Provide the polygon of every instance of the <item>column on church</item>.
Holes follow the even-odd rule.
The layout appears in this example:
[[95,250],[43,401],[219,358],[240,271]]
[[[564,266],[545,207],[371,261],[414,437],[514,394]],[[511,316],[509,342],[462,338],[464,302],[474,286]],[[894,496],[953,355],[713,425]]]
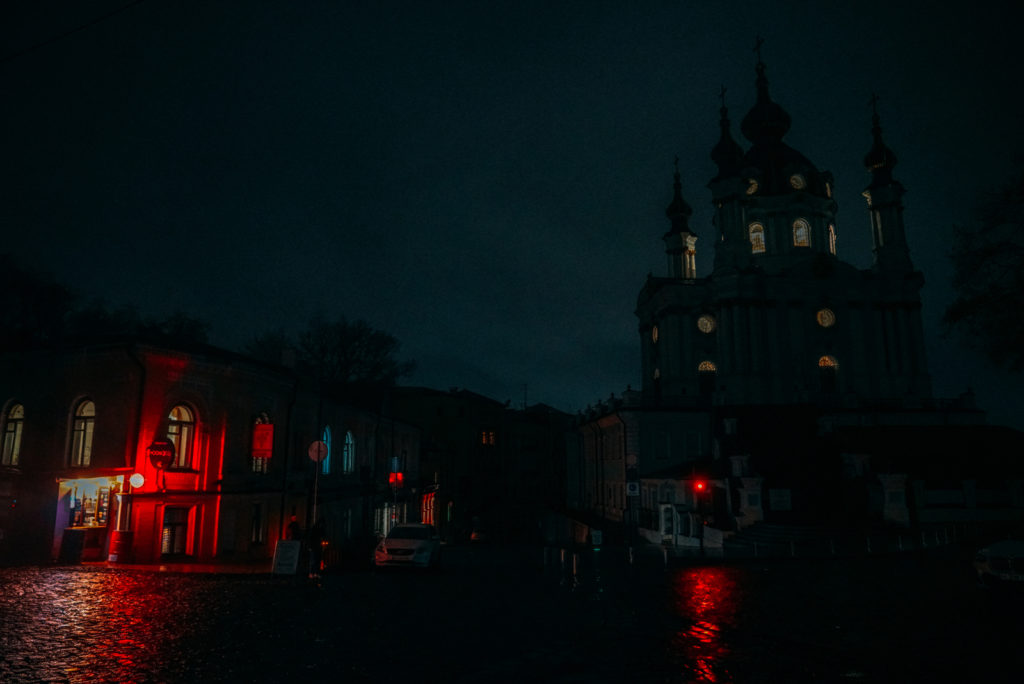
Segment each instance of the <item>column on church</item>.
[[777,401],[787,390],[788,361],[785,355],[789,347],[787,335],[781,322],[786,309],[773,302],[768,304],[765,309],[765,350],[768,355],[768,366],[766,374],[766,387],[767,401]]

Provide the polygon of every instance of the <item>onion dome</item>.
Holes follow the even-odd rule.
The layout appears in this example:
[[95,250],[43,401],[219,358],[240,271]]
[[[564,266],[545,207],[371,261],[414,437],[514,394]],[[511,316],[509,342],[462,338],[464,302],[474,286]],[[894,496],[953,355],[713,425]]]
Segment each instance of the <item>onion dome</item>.
[[757,78],[756,82],[758,92],[757,101],[753,108],[746,114],[741,123],[741,129],[744,136],[754,144],[759,144],[777,142],[788,132],[791,124],[791,119],[788,113],[780,106],[772,101],[768,91],[768,83],[765,73],[765,65],[760,60],[757,65]]
[[682,196],[680,175],[678,167],[678,156],[675,160],[674,187],[674,195],[672,200],[666,209],[665,213],[672,223],[672,233],[686,232],[690,232],[688,225],[688,220],[692,213],[692,209],[685,201]]
[[737,175],[742,167],[744,152],[738,143],[732,138],[728,116],[728,111],[723,102],[720,112],[721,116],[720,122],[721,134],[720,139],[711,151],[711,158],[718,167],[718,178],[722,178]]
[[[883,142],[879,116],[876,109],[873,113],[873,144],[870,150],[864,158],[864,164],[873,177],[873,185],[880,184],[889,184],[892,180],[892,170],[897,162],[896,156]],[[877,98],[873,98],[872,103],[873,109]]]

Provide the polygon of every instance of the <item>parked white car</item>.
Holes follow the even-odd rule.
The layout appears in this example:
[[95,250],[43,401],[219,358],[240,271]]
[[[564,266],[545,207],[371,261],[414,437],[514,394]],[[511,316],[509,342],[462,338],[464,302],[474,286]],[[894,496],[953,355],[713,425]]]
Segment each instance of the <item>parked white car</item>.
[[441,547],[439,534],[432,524],[408,523],[395,526],[379,543],[374,552],[374,562],[377,567],[393,566],[420,567],[437,567],[440,561]]
[[1014,540],[1003,540],[992,544],[978,551],[974,561],[974,566],[979,582],[986,584],[1006,583],[1011,582],[1024,588],[1024,541]]

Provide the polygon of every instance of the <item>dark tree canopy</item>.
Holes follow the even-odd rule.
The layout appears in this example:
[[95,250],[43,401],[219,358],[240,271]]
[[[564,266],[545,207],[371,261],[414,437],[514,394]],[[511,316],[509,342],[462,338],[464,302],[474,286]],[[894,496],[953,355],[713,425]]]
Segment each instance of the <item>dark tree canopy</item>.
[[393,386],[398,379],[410,375],[415,368],[414,362],[397,360],[400,344],[397,339],[388,333],[375,329],[363,320],[348,321],[344,316],[331,321],[319,316],[312,319],[294,341],[281,329],[273,330],[256,337],[245,349],[248,354],[269,361],[280,363],[289,352],[294,353],[297,367],[324,382],[326,388],[347,394],[357,391],[362,392]]
[[4,293],[4,306],[0,308],[0,341],[6,349],[42,344],[58,339],[63,335],[65,319],[72,310],[75,297],[70,290],[50,277],[24,268],[17,264],[10,255],[2,254],[0,258],[0,287]]
[[5,306],[0,309],[0,343],[4,349],[24,348],[76,340],[116,336],[142,337],[169,343],[206,343],[209,327],[207,323],[179,311],[164,318],[143,318],[133,306],[112,309],[100,300],[83,302],[77,294],[51,277],[22,267],[9,255],[0,255],[0,285],[5,293]]
[[1014,180],[1008,183],[996,193],[982,198],[977,210],[978,218],[974,223],[954,227],[954,249],[953,254],[955,299],[945,312],[944,323],[948,331],[955,332],[971,346],[979,350],[998,367],[1018,372],[1024,369],[1024,320],[1020,308],[1024,300],[1024,168]]

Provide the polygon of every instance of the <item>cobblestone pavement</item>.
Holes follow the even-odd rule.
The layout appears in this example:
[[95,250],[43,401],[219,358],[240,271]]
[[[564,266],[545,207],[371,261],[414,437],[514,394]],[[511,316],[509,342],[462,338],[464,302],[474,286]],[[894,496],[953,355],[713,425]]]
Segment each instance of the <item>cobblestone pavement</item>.
[[438,572],[351,571],[325,575],[320,583],[266,574],[182,573],[81,566],[0,568],[0,682],[267,682],[374,681],[409,678],[424,682],[747,682],[950,681],[1017,682],[1023,666],[1020,598],[979,592],[967,576],[963,558],[902,557],[684,567],[668,571],[646,560],[630,567],[611,562],[611,555],[590,554],[580,562],[582,585],[574,588],[568,575],[543,569],[540,550],[451,548]]
[[[596,660],[589,651],[601,641],[608,613],[602,604],[586,595],[565,590],[541,572],[540,551],[528,559],[520,553],[513,562],[497,550],[454,549],[447,551],[440,572],[356,571],[324,575],[319,585],[295,578],[268,575],[181,573],[80,566],[0,568],[0,682],[377,681],[407,673],[422,681],[455,682],[504,681],[542,673],[551,681],[600,681],[606,675],[627,673],[625,653]],[[580,638],[589,644],[586,654],[579,651]]]

